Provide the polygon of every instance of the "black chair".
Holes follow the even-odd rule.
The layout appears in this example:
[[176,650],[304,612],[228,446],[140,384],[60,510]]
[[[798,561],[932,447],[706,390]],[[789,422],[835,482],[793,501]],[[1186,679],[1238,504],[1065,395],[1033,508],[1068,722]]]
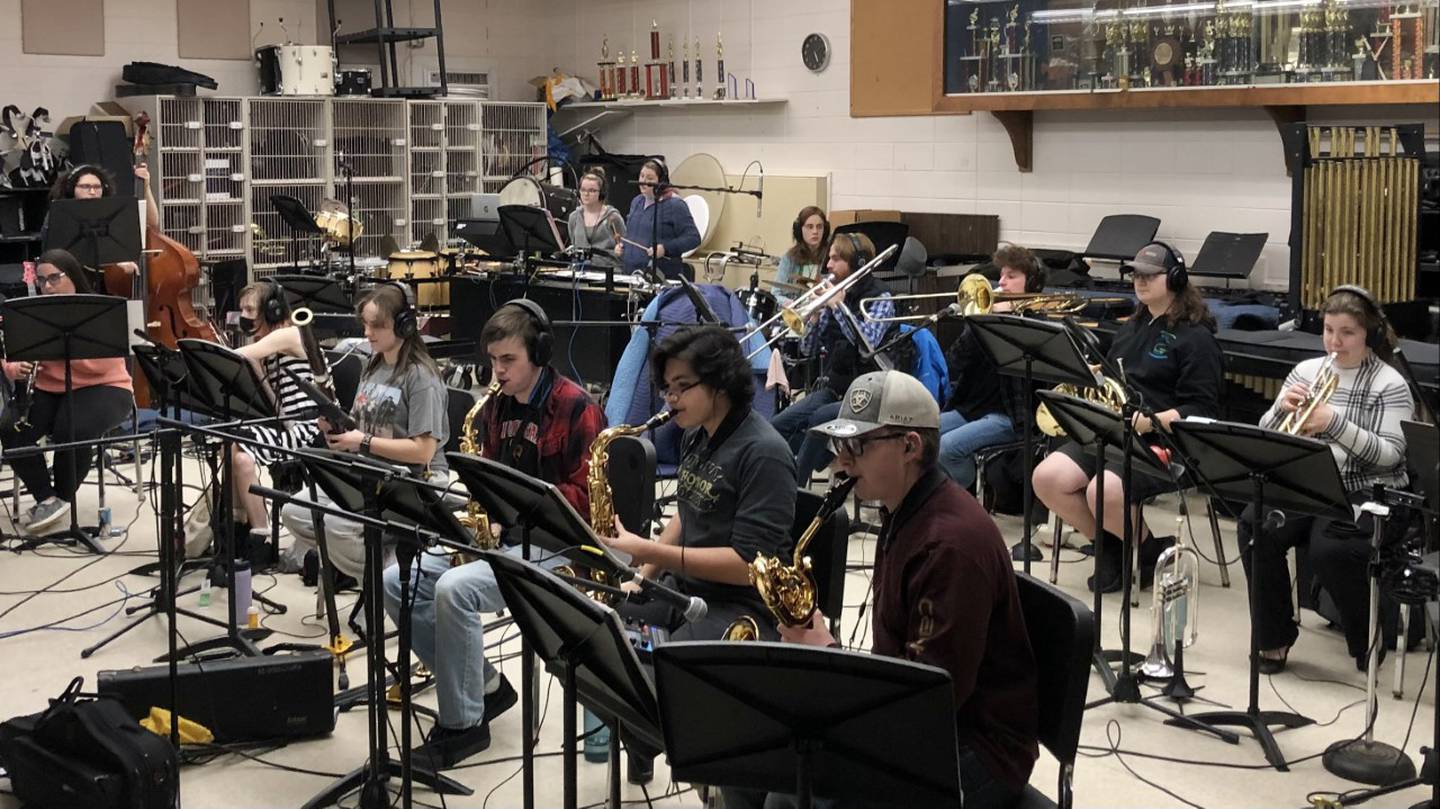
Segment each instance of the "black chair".
[[332,351],[327,353],[331,366],[332,381],[336,394],[337,402],[345,412],[349,412],[358,390],[360,379],[366,359],[358,354],[345,355]]
[[[807,555],[812,559],[812,570],[816,582],[818,607],[829,620],[832,635],[839,636],[844,599],[845,569],[847,559],[850,530],[849,514],[841,507],[835,511],[821,527],[807,549]],[[794,518],[791,533],[792,541],[798,541],[803,532],[813,520],[824,499],[821,495],[802,488],[798,490]]]
[[1058,801],[1052,801],[1032,786],[1027,786],[1016,809],[1038,809],[1042,807],[1070,808],[1073,803],[1072,782],[1086,700],[1095,630],[1093,613],[1085,604],[1041,580],[1017,571],[1017,584],[1028,635],[1037,666],[1039,709],[1039,742],[1059,761]]
[[448,438],[444,448],[446,452],[459,451],[465,417],[475,402],[476,398],[475,394],[470,391],[447,386],[447,412],[449,432]]

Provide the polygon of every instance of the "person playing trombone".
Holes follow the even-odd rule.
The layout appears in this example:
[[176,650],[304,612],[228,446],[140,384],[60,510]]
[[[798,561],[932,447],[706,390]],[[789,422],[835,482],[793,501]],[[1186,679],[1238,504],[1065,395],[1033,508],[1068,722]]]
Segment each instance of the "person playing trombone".
[[[888,326],[883,319],[893,315],[894,310],[886,292],[870,273],[854,280],[841,292],[832,295],[811,312],[800,345],[800,355],[820,359],[820,375],[812,389],[803,397],[773,417],[771,423],[797,455],[797,473],[803,481],[829,461],[824,441],[807,437],[810,428],[835,418],[841,397],[855,377],[879,368],[868,352],[882,341]],[[845,281],[875,257],[876,249],[867,235],[847,232],[835,234],[829,248],[827,266],[830,275],[812,290],[812,295],[823,296],[826,290]],[[859,300],[878,297],[866,306],[870,319],[864,320],[857,316]]]

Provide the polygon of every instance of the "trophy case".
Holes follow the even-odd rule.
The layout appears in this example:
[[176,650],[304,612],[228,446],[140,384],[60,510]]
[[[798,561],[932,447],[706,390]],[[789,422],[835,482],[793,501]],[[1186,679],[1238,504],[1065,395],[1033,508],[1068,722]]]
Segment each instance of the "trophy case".
[[[1022,2],[946,2],[944,9],[943,92],[948,97],[996,94],[1078,93],[1170,89],[1191,92],[1203,88],[1236,88],[1364,82],[1379,85],[1436,82],[1440,41],[1439,0],[1384,2],[1380,0],[1218,0],[1163,2],[1156,0],[1026,0]],[[1309,97],[1295,103],[1326,103]],[[1038,109],[1049,106],[1041,103],[1023,108]],[[1155,105],[1177,105],[1156,100]]]

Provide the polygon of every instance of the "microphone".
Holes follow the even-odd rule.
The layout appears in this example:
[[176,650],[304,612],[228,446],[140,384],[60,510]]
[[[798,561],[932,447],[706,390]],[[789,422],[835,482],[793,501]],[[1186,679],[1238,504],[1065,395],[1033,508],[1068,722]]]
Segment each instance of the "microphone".
[[764,169],[762,164],[759,168],[759,176],[758,189],[756,193],[757,204],[756,213],[757,219],[763,217],[763,202],[764,180]]
[[637,577],[642,591],[649,600],[659,601],[674,607],[682,612],[686,621],[692,623],[702,620],[708,612],[708,604],[702,599],[695,596],[687,596],[673,589],[654,581],[641,577]]
[[912,277],[918,277],[924,274],[928,260],[928,252],[923,244],[917,238],[907,236],[903,244],[896,266],[899,272]]

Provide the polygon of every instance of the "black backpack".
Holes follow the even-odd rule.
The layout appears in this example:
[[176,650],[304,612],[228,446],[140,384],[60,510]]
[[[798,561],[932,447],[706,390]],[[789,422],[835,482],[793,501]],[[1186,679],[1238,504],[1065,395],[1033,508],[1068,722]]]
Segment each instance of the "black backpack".
[[170,809],[176,805],[179,785],[177,753],[167,740],[139,726],[120,702],[108,697],[90,698],[80,692],[83,679],[77,676],[60,696],[42,713],[16,717],[0,724],[0,761],[8,772],[14,792],[27,807],[66,809],[83,806],[89,809]]

